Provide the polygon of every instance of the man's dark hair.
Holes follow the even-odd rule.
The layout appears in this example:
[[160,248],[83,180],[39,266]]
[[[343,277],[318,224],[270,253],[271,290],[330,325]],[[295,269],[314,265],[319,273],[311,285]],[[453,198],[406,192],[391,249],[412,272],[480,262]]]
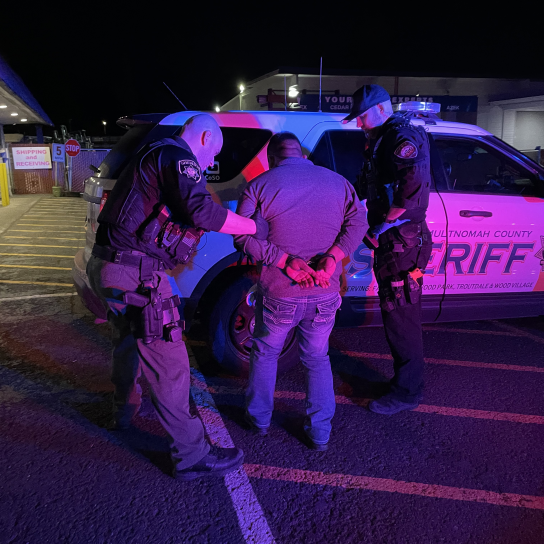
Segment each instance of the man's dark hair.
[[302,157],[302,150],[300,142],[296,135],[290,132],[285,131],[273,135],[269,142],[267,152],[268,156],[273,156],[279,158]]

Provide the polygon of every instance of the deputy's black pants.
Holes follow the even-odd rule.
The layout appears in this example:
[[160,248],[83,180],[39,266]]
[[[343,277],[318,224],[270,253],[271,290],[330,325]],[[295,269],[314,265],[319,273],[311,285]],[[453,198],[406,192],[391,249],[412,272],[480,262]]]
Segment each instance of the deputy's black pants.
[[391,394],[400,399],[408,402],[420,400],[423,387],[423,377],[424,365],[421,318],[421,298],[418,303],[401,306],[390,312],[382,311],[385,334],[394,360],[394,376],[391,382]]
[[[390,348],[394,363],[394,376],[391,382],[391,394],[401,400],[409,402],[420,400],[423,387],[423,376],[424,366],[421,315],[421,296],[418,302],[412,303],[407,299],[405,305],[396,307],[391,311],[381,310],[386,338]],[[414,247],[404,247],[402,252],[389,254],[378,251],[375,252],[374,271],[381,292],[391,286],[391,278],[395,275],[404,280],[410,270],[414,270],[418,265],[423,269],[431,253],[431,241],[429,236],[425,243]],[[388,235],[390,240],[399,240],[398,236],[393,232]],[[391,256],[395,257],[393,266],[391,262]],[[380,244],[383,242],[380,236]]]
[[[171,342],[160,339],[148,344],[133,335],[133,326],[122,296],[126,292],[135,292],[141,283],[140,272],[137,268],[106,262],[92,255],[86,267],[92,289],[99,296],[107,311],[113,334],[112,371],[112,381],[115,387],[114,401],[116,416],[121,422],[128,423],[138,411],[141,400],[141,389],[137,382],[141,372],[150,385],[152,401],[160,421],[168,435],[172,459],[178,470],[188,468],[204,457],[209,450],[201,420],[192,416],[189,409],[190,377],[189,358],[183,341]],[[164,300],[173,296],[168,276],[163,272],[153,272],[153,282]]]

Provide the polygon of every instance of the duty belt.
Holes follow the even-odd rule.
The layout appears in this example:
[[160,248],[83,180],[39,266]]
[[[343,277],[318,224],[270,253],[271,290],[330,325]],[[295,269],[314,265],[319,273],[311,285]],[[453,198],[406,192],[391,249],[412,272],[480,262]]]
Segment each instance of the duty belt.
[[160,260],[144,255],[139,255],[135,252],[129,251],[118,251],[110,247],[94,244],[92,251],[92,255],[105,261],[113,263],[140,269],[146,268],[145,269],[153,271],[164,271],[164,265]]

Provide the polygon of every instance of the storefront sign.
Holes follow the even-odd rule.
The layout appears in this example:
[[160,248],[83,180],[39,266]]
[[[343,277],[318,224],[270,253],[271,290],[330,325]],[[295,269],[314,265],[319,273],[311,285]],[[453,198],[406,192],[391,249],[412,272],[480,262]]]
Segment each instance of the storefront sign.
[[[412,101],[429,102],[439,103],[441,106],[440,112],[477,112],[478,106],[478,96],[428,95],[393,95],[390,100],[393,104]],[[352,99],[352,95],[321,95],[321,111],[333,113],[349,113],[351,109]],[[317,112],[319,109],[319,94],[306,94],[300,96],[300,110]]]
[[477,112],[478,106],[478,96],[461,96],[439,95],[421,95],[417,96],[413,95],[394,95],[390,97],[393,104],[413,101],[438,103],[441,105],[440,112]]
[[[340,113],[349,113],[351,109],[352,99],[352,95],[321,95],[321,112]],[[319,94],[306,94],[304,95],[300,95],[300,110],[307,111],[319,111]]]
[[14,169],[23,169],[27,170],[40,169],[51,169],[52,167],[50,148],[46,146],[26,147],[14,147],[12,149]]

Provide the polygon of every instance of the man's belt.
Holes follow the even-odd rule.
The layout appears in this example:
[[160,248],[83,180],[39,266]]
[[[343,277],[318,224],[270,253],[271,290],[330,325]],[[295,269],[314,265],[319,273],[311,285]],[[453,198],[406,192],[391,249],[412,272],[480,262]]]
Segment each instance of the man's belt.
[[128,251],[118,251],[110,247],[94,244],[92,251],[92,255],[101,259],[104,261],[140,269],[142,264],[153,271],[164,271],[164,266],[161,260],[144,255],[139,255],[134,252]]

